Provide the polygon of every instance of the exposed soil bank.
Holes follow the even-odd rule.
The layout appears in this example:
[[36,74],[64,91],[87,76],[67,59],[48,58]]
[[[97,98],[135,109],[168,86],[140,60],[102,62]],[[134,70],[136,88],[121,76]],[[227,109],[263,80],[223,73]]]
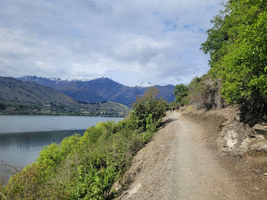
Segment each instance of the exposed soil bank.
[[[217,154],[217,159],[221,165],[237,183],[239,189],[245,194],[248,199],[267,199],[267,153],[264,151],[261,152],[248,149],[244,152],[231,152],[229,149],[224,151],[220,146],[219,141],[224,128],[228,126],[234,122],[239,112],[237,107],[233,107],[229,106],[229,107],[219,110],[212,110],[207,112],[194,110],[188,111],[189,109],[181,111],[186,118],[195,123],[200,125],[206,129],[206,137],[207,147],[213,150],[214,153]],[[252,131],[252,129],[247,128],[247,131]],[[258,140],[253,138],[256,142]]]

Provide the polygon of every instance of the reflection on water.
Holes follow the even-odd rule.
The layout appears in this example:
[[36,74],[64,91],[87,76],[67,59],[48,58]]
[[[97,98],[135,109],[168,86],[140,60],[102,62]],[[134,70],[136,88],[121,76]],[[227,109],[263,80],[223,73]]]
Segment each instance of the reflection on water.
[[[64,138],[72,135],[76,132],[82,135],[87,127],[95,125],[99,122],[103,122],[113,120],[117,122],[123,119],[121,118],[99,117],[66,116],[28,116],[22,115],[18,116],[14,115],[9,116],[5,115],[0,115],[0,182],[9,178],[10,176],[9,167],[1,165],[4,164],[15,166],[18,168],[22,168],[35,161],[43,147],[52,143],[56,143],[59,144]],[[1,177],[4,173],[5,178]]]
[[[2,164],[0,166],[0,174],[4,175],[4,177],[0,177],[2,180],[2,182],[6,182],[9,178],[13,170],[10,171],[10,166],[14,166],[19,169],[20,169],[33,162],[38,158],[39,154],[43,147],[52,143],[58,144],[65,138],[77,133],[81,135],[84,133],[85,129],[81,130],[75,130],[77,131],[72,130],[60,131],[38,132],[22,133],[4,134],[0,134],[0,160]],[[3,164],[7,165],[9,166],[3,166]],[[0,183],[1,185],[1,180]]]
[[34,132],[48,131],[61,130],[70,130],[85,129],[93,125],[95,125],[99,122],[103,122],[113,120],[116,122],[120,121],[123,118],[100,117],[96,117],[74,116],[45,116],[39,115],[41,116],[25,115],[0,115],[0,133],[11,133]]
[[82,134],[85,130],[85,129],[81,130],[76,130],[52,131],[36,132],[22,133],[4,134],[0,134],[0,149],[4,148],[8,146],[16,146],[19,148],[28,148],[32,147],[34,148],[45,145],[50,144],[54,142],[56,143],[60,143],[61,142],[63,138],[70,136],[76,133]]

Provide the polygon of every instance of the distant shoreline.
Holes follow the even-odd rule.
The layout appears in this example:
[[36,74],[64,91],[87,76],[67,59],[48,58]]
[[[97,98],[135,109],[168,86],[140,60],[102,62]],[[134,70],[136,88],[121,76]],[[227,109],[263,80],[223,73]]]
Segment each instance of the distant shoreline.
[[85,115],[81,114],[77,115],[75,114],[59,113],[51,113],[47,114],[43,113],[0,113],[0,117],[2,114],[2,116],[7,115],[15,115],[22,116],[20,115],[29,116],[43,115],[52,116],[75,116],[92,117],[114,117],[123,118],[127,116],[125,115],[108,114],[94,114],[96,115],[92,114],[91,115],[83,114]]

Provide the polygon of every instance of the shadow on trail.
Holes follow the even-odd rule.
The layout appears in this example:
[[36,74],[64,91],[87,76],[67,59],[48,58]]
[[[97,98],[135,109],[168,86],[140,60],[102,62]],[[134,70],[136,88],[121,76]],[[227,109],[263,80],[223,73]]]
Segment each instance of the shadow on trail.
[[160,127],[164,128],[165,126],[166,128],[166,125],[172,122],[177,120],[178,119],[170,118],[168,119],[163,121],[160,125]]

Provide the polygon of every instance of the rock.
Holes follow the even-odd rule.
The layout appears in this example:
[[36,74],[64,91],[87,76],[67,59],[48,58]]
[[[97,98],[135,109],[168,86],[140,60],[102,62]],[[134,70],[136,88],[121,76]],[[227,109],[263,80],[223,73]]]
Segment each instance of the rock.
[[257,134],[255,137],[259,140],[265,140],[266,138],[262,135],[261,134]]
[[263,135],[266,139],[267,137],[267,125],[263,124],[265,125],[257,124],[253,127],[253,128],[256,133],[259,134]]
[[236,114],[234,117],[234,119],[238,122],[240,122],[240,114]]
[[218,139],[219,146],[222,151],[227,152],[232,155],[240,155],[246,152],[250,149],[250,147],[251,143],[256,139],[252,139],[249,137],[253,130],[247,126],[243,124],[238,122],[235,120],[230,124],[226,126],[220,134],[220,135]]
[[129,194],[127,198],[130,198],[133,194],[137,193],[141,186],[141,185],[139,182],[135,187],[131,189],[128,193]]
[[226,134],[225,139],[227,143],[227,146],[230,148],[228,149],[232,149],[234,146],[238,141],[238,133],[234,130],[228,130]]
[[249,147],[252,142],[249,138],[245,138],[242,142],[239,148],[241,152],[247,152],[249,149]]
[[118,182],[120,181],[116,181],[113,185],[110,191],[109,195],[110,195],[115,192],[115,193],[122,189],[122,185]]
[[250,150],[254,151],[267,152],[267,141],[263,141],[265,142],[261,142],[251,145]]
[[224,106],[224,102],[221,96],[220,92],[216,92],[215,95],[215,100],[216,108],[218,109],[222,109]]

